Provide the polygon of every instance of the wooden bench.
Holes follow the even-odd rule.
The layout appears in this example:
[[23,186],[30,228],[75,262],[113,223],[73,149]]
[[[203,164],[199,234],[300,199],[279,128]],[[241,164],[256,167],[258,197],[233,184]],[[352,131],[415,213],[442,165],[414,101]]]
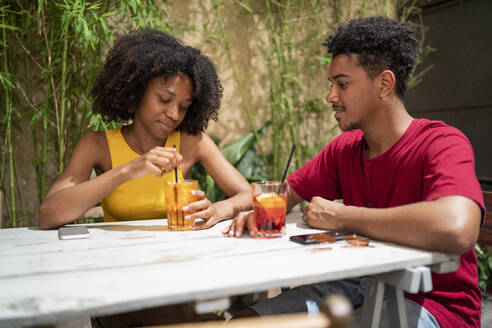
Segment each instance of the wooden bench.
[[[492,246],[492,210],[489,208],[486,213],[485,218],[485,220],[481,230],[479,236],[477,243],[489,246]],[[492,192],[490,191],[483,191],[484,202],[486,207],[488,206],[492,206]]]

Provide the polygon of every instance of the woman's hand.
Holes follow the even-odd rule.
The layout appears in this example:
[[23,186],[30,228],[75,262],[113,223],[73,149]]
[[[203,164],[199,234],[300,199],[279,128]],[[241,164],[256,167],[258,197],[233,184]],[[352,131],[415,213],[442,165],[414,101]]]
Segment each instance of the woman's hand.
[[179,166],[182,160],[182,155],[178,153],[176,149],[168,147],[155,147],[138,158],[123,165],[125,170],[126,170],[130,179],[137,179],[150,174],[153,174],[160,178],[165,173],[172,171],[175,168]]
[[198,200],[183,207],[183,211],[190,211],[194,209],[195,213],[187,215],[185,219],[203,219],[205,222],[197,224],[193,227],[193,230],[207,229],[219,222],[219,218],[217,214],[217,210],[215,206],[206,197],[205,192],[198,190],[192,190],[191,192]]
[[249,232],[251,237],[255,237],[257,234],[257,228],[254,219],[254,210],[246,211],[241,212],[234,218],[232,223],[226,228],[221,232],[228,237],[241,237],[245,227]]

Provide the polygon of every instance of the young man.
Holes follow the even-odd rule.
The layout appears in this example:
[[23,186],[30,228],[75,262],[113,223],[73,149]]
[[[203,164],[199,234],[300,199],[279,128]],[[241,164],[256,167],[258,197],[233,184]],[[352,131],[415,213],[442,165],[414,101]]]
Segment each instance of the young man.
[[[481,295],[478,285],[476,257],[473,248],[478,235],[484,208],[481,190],[474,171],[474,154],[468,139],[458,130],[439,121],[412,118],[406,110],[403,101],[408,79],[418,57],[418,42],[415,30],[411,25],[382,17],[372,17],[351,21],[327,38],[325,45],[333,57],[329,70],[328,79],[332,85],[326,100],[333,105],[334,115],[343,133],[329,144],[315,157],[288,178],[288,208],[303,200],[310,201],[303,214],[303,220],[315,228],[349,231],[365,235],[371,238],[436,251],[461,254],[459,270],[446,274],[433,274],[433,292],[407,295],[405,302],[410,327],[479,327]],[[364,294],[364,278],[336,282],[322,283],[295,288],[251,307],[259,315],[307,311],[310,303],[321,301],[328,293],[342,293],[349,297],[355,307],[362,305]],[[237,218],[224,232],[230,236],[241,236],[245,223],[253,236],[256,233],[251,214],[246,213]],[[332,201],[342,198],[343,204]]]

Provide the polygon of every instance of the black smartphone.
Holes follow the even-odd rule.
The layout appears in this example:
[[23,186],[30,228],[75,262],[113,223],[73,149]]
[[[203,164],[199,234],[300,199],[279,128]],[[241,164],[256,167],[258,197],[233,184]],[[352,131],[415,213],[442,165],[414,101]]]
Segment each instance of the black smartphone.
[[324,243],[333,243],[337,241],[343,240],[348,234],[341,232],[336,232],[328,231],[321,233],[317,233],[298,235],[291,236],[289,239],[294,242],[296,242],[304,245]]
[[58,237],[60,240],[79,239],[85,238],[89,238],[90,236],[88,229],[86,226],[70,226],[68,227],[60,227],[58,230]]

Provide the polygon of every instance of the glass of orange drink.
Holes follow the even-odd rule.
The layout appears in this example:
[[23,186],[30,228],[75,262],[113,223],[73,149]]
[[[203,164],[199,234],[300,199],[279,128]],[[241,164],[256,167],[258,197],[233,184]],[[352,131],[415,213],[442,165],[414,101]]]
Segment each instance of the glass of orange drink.
[[183,211],[183,207],[198,200],[196,197],[192,195],[191,191],[199,189],[197,180],[185,180],[176,182],[174,181],[169,181],[165,183],[164,188],[167,215],[168,225],[169,229],[175,231],[182,231],[191,230],[195,222],[195,219],[185,219],[186,216],[196,212],[192,210],[188,211]]
[[286,185],[285,185],[278,181],[264,181],[262,182],[256,182],[251,184],[255,220],[257,229],[257,236],[260,238],[275,238],[283,236],[285,233],[285,222],[287,202]]

